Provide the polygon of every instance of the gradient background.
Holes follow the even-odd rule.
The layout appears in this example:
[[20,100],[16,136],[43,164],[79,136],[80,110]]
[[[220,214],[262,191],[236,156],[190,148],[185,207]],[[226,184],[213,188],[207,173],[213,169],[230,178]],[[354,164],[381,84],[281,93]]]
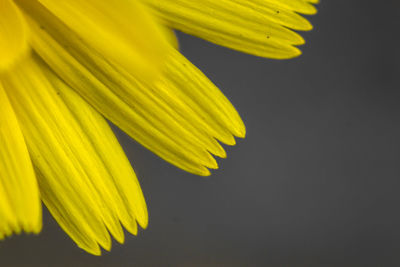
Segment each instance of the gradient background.
[[227,148],[229,158],[219,161],[221,168],[205,179],[185,173],[159,159],[120,131],[116,132],[140,179],[150,212],[150,224],[148,229],[139,233],[138,237],[127,236],[125,245],[114,244],[113,250],[102,257],[91,256],[80,250],[60,229],[45,211],[43,233],[38,236],[18,236],[0,244],[0,266],[272,266],[400,266],[400,220],[399,209],[400,165],[400,106],[399,79],[400,69],[400,5],[397,0],[369,1],[322,0],[319,15],[310,18],[316,30],[304,34],[307,41],[302,57],[289,61],[277,61],[259,58],[232,51],[183,34],[179,34],[182,51],[216,83],[237,107],[247,125],[248,133],[246,140],[239,140],[237,146]]

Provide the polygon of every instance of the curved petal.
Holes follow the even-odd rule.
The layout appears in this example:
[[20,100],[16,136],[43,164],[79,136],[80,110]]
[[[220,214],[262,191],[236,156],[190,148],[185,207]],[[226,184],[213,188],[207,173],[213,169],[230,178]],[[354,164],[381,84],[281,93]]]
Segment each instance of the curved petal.
[[296,46],[304,43],[303,37],[291,30],[309,30],[313,28],[308,21],[296,12],[310,14],[317,12],[315,7],[303,0],[221,0],[217,1],[213,0],[192,1],[188,0],[144,0],[153,10],[157,16],[163,19],[169,26],[190,34],[200,37],[220,45],[251,54],[268,58],[283,59],[297,56],[302,53]]
[[38,233],[41,229],[41,205],[37,183],[27,148],[18,123],[10,103],[2,85],[0,81],[0,239],[15,233],[19,234],[22,230],[29,233]]
[[26,51],[28,47],[27,36],[27,28],[23,17],[21,13],[12,0],[0,0],[0,71],[8,68]]
[[[36,1],[28,0],[16,0],[17,3],[31,16],[38,20],[41,26],[48,28],[56,38],[62,38],[66,33],[60,25],[65,25],[74,32],[93,49],[98,52],[111,61],[120,65],[124,68],[137,74],[137,76],[146,81],[154,80],[158,75],[159,68],[163,63],[168,45],[168,39],[171,39],[171,35],[166,36],[166,31],[150,16],[145,8],[136,0],[119,0],[115,1],[101,0],[61,0],[57,1],[51,0],[40,0]],[[46,9],[50,11],[55,16],[47,16]],[[57,21],[56,16],[61,22]]]
[[106,121],[75,93],[59,79],[35,56],[36,62],[27,62],[22,66],[5,77],[4,81],[7,85],[9,95],[21,124],[33,162],[37,170],[39,184],[43,200],[51,213],[61,226],[80,247],[93,254],[101,254],[98,244],[109,251],[111,245],[111,240],[108,231],[120,242],[124,242],[124,235],[119,221],[133,234],[137,234],[137,226],[136,221],[143,227],[147,226],[147,211],[143,196],[135,175],[130,165]]
[[311,4],[318,4],[320,0],[250,0],[258,3],[270,5],[275,5],[279,7],[291,10],[295,12],[307,15],[312,15],[317,13],[317,9]]
[[[245,132],[243,123],[236,111],[216,87],[177,52],[171,48],[169,57],[166,64],[167,73],[164,79],[150,86],[139,82],[121,68],[110,63],[99,55],[93,52],[82,42],[75,38],[70,33],[67,38],[74,39],[74,47],[80,48],[73,51],[67,51],[64,45],[55,41],[46,31],[32,23],[32,29],[35,33],[32,42],[34,48],[53,70],[100,112],[143,145],[171,163],[187,171],[200,175],[210,175],[209,171],[204,167],[217,168],[216,162],[209,152],[225,158],[225,152],[215,139],[233,145],[235,141],[232,134],[243,137]],[[195,97],[203,95],[207,95],[199,99]],[[194,108],[202,104],[202,108]],[[193,101],[197,103],[191,107]],[[191,102],[185,102],[191,98]]]

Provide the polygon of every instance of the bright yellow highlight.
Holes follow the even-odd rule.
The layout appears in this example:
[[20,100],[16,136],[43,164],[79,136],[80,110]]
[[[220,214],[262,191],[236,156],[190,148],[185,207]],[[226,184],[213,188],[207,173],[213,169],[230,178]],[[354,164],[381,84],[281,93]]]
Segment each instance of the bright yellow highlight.
[[0,82],[0,181],[0,239],[15,233],[20,233],[21,231],[37,233],[41,230],[41,210],[39,196],[39,192],[32,165],[28,153],[25,142],[13,110],[3,88]]
[[94,254],[100,254],[96,241],[104,248],[110,250],[111,241],[106,229],[120,242],[124,241],[123,233],[118,220],[132,233],[136,234],[137,230],[136,219],[142,227],[147,227],[147,213],[143,196],[135,176],[105,120],[49,70],[35,56],[35,62],[26,62],[4,79],[4,84],[8,87],[11,101],[21,123],[23,132],[27,139],[27,143],[33,162],[37,169],[38,178],[43,200],[55,218],[68,234],[83,248]]
[[172,28],[196,35],[212,42],[254,55],[278,59],[295,57],[301,53],[297,46],[305,42],[296,31],[311,30],[311,24],[299,14],[314,14],[316,0],[198,0],[118,0],[114,1],[42,0],[0,0],[0,239],[20,232],[37,233],[41,230],[41,200],[65,232],[83,249],[95,255],[101,255],[101,249],[110,250],[113,236],[120,244],[124,242],[123,228],[136,236],[139,226],[146,229],[148,222],[147,208],[139,183],[131,166],[105,118],[109,120],[154,153],[183,170],[202,176],[210,175],[210,169],[219,168],[214,156],[225,158],[227,154],[221,144],[235,145],[235,137],[245,138],[246,129],[238,113],[230,102],[212,82],[180,53]]
[[21,57],[28,48],[28,44],[27,40],[28,36],[28,31],[20,11],[16,6],[12,0],[0,0],[0,71],[4,70]]
[[292,58],[302,53],[296,46],[304,44],[303,38],[292,30],[305,31],[313,29],[311,24],[297,13],[309,14],[315,14],[317,9],[309,3],[317,1],[293,0],[204,0],[199,1],[185,0],[143,0],[152,7],[156,15],[162,17],[169,26],[190,34],[206,39],[217,44],[247,53],[259,56],[278,59]]
[[83,0],[39,0],[43,5],[71,29],[75,32],[94,49],[108,59],[128,70],[136,72],[139,77],[154,75],[154,72],[162,61],[165,53],[166,45],[159,45],[167,42],[164,38],[162,32],[153,21],[153,19],[144,11],[142,6],[136,1]]

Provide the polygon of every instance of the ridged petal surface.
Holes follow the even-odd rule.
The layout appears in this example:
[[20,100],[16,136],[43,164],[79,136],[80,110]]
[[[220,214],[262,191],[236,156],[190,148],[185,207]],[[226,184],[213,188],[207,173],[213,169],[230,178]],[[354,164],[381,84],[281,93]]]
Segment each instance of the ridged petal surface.
[[[235,144],[232,134],[243,138],[245,132],[244,125],[236,111],[230,103],[214,85],[199,71],[171,47],[165,63],[166,67],[164,78],[152,85],[145,85],[134,78],[133,74],[110,62],[99,54],[95,52],[71,32],[67,35],[61,36],[56,40],[50,29],[36,25],[32,22],[33,39],[32,44],[35,50],[51,67],[64,80],[99,111],[119,127],[143,145],[171,163],[187,171],[201,175],[209,175],[207,168],[217,168],[217,163],[209,152],[218,156],[225,157],[225,152],[215,139],[216,138],[227,144]],[[194,101],[196,104],[191,107]]]
[[[19,6],[28,14],[33,17],[41,17],[42,26],[50,25],[56,27],[52,19],[57,18],[68,28],[74,32],[86,43],[94,50],[101,54],[109,60],[134,73],[144,81],[152,81],[158,77],[159,68],[162,66],[168,45],[168,41],[166,37],[166,31],[150,16],[145,7],[142,6],[138,0],[117,0],[113,1],[103,0],[56,0],[16,0]],[[55,16],[53,17],[47,16],[44,20],[41,14],[45,8]],[[62,27],[55,28],[57,34],[64,35],[69,33],[64,31]]]
[[2,84],[0,79],[0,239],[15,233],[17,234],[23,231],[30,233],[38,233],[41,228],[41,206],[38,187],[32,165],[19,124]]
[[161,17],[170,27],[175,28],[189,34],[195,35],[220,45],[251,54],[268,58],[283,59],[295,57],[302,53],[296,46],[304,43],[303,37],[291,30],[308,30],[312,29],[311,23],[297,13],[313,14],[317,11],[308,1],[302,0],[217,0],[204,0],[200,1],[186,0],[144,0],[153,10],[157,16]]
[[38,180],[42,198],[49,210],[61,226],[80,247],[93,254],[100,254],[99,244],[108,251],[112,245],[108,230],[118,242],[124,242],[124,236],[120,222],[134,235],[137,231],[137,220],[143,227],[147,226],[147,211],[141,190],[136,177],[106,121],[73,91],[58,78],[35,55],[35,62],[28,61],[22,66],[4,77],[4,82],[22,128],[32,159],[38,175]]

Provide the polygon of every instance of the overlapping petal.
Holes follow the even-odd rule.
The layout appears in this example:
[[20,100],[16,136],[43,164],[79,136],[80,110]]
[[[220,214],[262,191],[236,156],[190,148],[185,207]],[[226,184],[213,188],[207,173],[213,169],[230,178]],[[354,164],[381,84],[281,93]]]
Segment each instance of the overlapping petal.
[[[245,132],[243,123],[234,108],[211,82],[171,47],[166,63],[166,73],[156,84],[150,85],[142,83],[136,79],[135,73],[129,72],[110,62],[102,56],[94,51],[71,32],[57,39],[46,28],[37,26],[32,20],[31,24],[33,33],[32,45],[35,50],[51,67],[63,79],[99,111],[119,127],[145,146],[166,160],[187,171],[200,175],[209,175],[207,168],[216,168],[217,164],[209,152],[221,157],[225,157],[225,152],[215,139],[216,138],[228,144],[235,144],[232,134],[243,137]],[[202,109],[189,108],[190,102],[199,102],[196,106],[203,105]],[[204,98],[199,101],[195,98],[204,94]],[[178,112],[182,108],[189,112]],[[68,48],[65,43],[69,44]]]
[[303,37],[291,30],[310,30],[312,27],[310,23],[297,13],[312,14],[317,11],[308,1],[302,0],[221,0],[217,1],[211,0],[194,1],[190,0],[144,0],[153,10],[157,16],[161,17],[170,26],[189,34],[195,35],[215,43],[221,45],[247,53],[268,58],[283,59],[298,56],[301,52],[296,46],[304,43]]
[[136,220],[143,228],[147,226],[147,210],[141,190],[134,173],[106,121],[46,67],[36,56],[34,61],[25,62],[16,70],[5,75],[3,80],[11,101],[19,119],[36,171],[41,193],[42,199],[54,217],[62,227],[80,247],[93,254],[100,254],[99,244],[108,251],[111,245],[111,241],[108,230],[118,242],[124,242],[124,236],[120,223],[131,233],[136,234],[137,230]]
[[[133,72],[144,81],[151,81],[157,78],[159,72],[168,47],[168,41],[172,38],[163,27],[156,23],[153,17],[148,14],[145,9],[138,0],[121,0],[117,1],[97,0],[62,0],[58,1],[50,0],[16,0],[16,3],[30,16],[36,19],[41,26],[52,28],[52,34],[56,36],[69,34],[63,29],[68,29],[77,34],[77,36],[104,57],[120,66]],[[58,27],[59,23],[67,27]],[[52,17],[48,15],[51,11]]]
[[23,231],[30,233],[38,233],[41,228],[41,207],[38,186],[25,142],[15,115],[0,79],[0,239],[15,233],[19,233]]
[[[177,44],[172,27],[233,49],[260,56],[279,59],[295,57],[301,53],[297,46],[305,42],[296,31],[310,30],[312,26],[301,14],[315,14],[317,0],[204,0],[200,1],[182,0],[119,0],[115,1],[73,0],[0,0],[0,238],[23,231],[37,233],[41,227],[41,212],[39,194],[51,213],[61,226],[80,247],[93,254],[99,255],[102,247],[108,251],[111,246],[111,235],[119,242],[124,242],[123,226],[133,234],[137,234],[138,224],[145,229],[148,222],[147,210],[139,184],[131,167],[103,115],[143,145],[167,161],[188,172],[205,176],[218,166],[213,156],[227,157],[220,143],[235,145],[235,137],[245,137],[246,129],[238,113],[229,101],[207,77],[176,50]],[[148,14],[148,7],[156,16]],[[31,159],[36,172],[36,179],[33,171]]]

